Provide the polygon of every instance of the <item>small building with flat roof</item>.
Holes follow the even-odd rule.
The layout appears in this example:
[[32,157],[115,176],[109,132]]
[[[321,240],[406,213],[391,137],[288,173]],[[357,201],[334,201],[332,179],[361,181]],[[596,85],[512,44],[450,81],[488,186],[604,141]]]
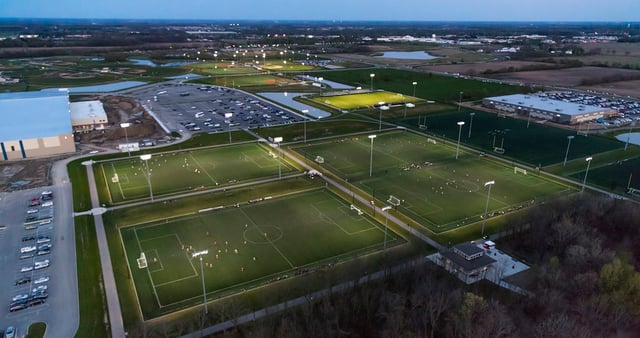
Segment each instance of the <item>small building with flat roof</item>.
[[509,113],[541,119],[563,124],[577,124],[601,118],[607,118],[619,114],[614,109],[563,101],[549,98],[532,94],[516,94],[504,96],[492,97],[483,99],[483,106],[488,108],[495,109],[501,112]]
[[28,158],[48,156],[66,153],[75,152],[75,144],[72,131],[69,103],[69,95],[66,89],[44,91],[5,93],[0,93],[0,140],[0,160],[16,160]]
[[83,101],[70,103],[70,111],[72,127],[74,132],[87,132],[95,130],[102,130],[107,126],[108,122],[107,115],[101,102],[97,100],[91,101]]
[[470,284],[485,278],[487,271],[497,260],[485,255],[485,250],[472,243],[464,243],[458,244],[447,250],[440,252],[436,263],[455,275],[465,283]]

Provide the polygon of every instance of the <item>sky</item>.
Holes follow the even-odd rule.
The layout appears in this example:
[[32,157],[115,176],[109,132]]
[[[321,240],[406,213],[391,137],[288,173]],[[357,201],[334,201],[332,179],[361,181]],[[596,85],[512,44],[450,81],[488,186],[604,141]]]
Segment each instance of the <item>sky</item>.
[[212,20],[325,20],[348,21],[368,20],[377,21],[582,21],[635,22],[640,21],[640,0],[458,0],[454,1],[438,0],[294,0],[96,0],[0,0],[0,18],[77,18],[100,19],[181,19]]

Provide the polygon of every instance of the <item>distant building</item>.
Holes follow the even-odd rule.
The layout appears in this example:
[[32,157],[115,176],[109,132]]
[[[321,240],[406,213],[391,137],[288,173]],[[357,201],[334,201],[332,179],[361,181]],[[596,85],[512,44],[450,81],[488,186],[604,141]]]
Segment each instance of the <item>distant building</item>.
[[485,278],[487,271],[497,260],[485,255],[485,250],[472,243],[465,242],[454,246],[446,251],[440,252],[439,257],[436,263],[455,275],[465,283],[470,284]]
[[105,128],[108,123],[107,115],[104,109],[102,102],[96,100],[94,101],[89,101],[75,102],[70,104],[70,108],[71,122],[74,132],[88,132],[94,130],[101,130]]
[[483,106],[503,112],[527,116],[534,118],[542,119],[564,124],[577,124],[601,118],[606,118],[617,115],[617,111],[613,109],[562,101],[538,96],[534,94],[529,95],[521,94],[510,95],[495,97],[491,97],[483,99]]
[[66,89],[48,91],[5,93],[0,94],[0,117],[2,121],[0,125],[0,159],[5,160],[12,160],[46,156],[75,152],[75,145],[72,130],[69,107],[69,95]]

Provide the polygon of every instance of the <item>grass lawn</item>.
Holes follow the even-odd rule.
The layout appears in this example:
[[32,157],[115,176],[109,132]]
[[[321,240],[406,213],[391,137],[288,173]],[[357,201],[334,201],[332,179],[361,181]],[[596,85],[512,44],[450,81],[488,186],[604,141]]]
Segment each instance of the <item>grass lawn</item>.
[[[224,209],[132,225],[125,218],[118,221],[126,255],[144,317],[148,318],[198,304],[202,302],[202,279],[200,262],[191,256],[194,251],[208,250],[208,254],[203,257],[204,279],[209,298],[216,298],[227,292],[234,292],[267,284],[318,268],[320,264],[331,264],[360,252],[378,250],[382,247],[384,239],[384,229],[373,220],[350,209],[349,205],[324,188],[283,196],[252,203],[244,203],[239,207],[225,207]],[[136,261],[144,253],[149,267],[141,269]],[[400,240],[395,234],[388,233],[390,243]]]
[[[638,147],[629,148],[636,154],[635,158],[602,162],[598,156],[594,156],[587,178],[587,184],[594,185],[621,195],[632,197],[626,194],[628,186],[635,189],[640,189],[640,158],[638,155]],[[569,176],[577,180],[583,180],[586,169],[586,165],[584,161],[580,161],[582,162],[579,170]],[[640,193],[637,193],[633,198],[640,199]]]
[[321,155],[324,159],[323,166],[367,193],[374,195],[380,201],[387,201],[390,194],[404,201],[398,210],[429,230],[437,233],[480,221],[484,211],[488,190],[483,184],[488,181],[496,181],[492,188],[488,214],[499,214],[516,210],[537,201],[541,201],[553,195],[570,193],[575,189],[541,178],[533,172],[514,174],[514,166],[507,166],[477,155],[460,151],[459,159],[455,160],[456,148],[448,145],[429,143],[428,138],[407,132],[397,132],[377,135],[373,143],[372,176],[369,175],[371,156],[371,143],[366,134],[293,148],[311,160]]
[[314,98],[313,100],[319,103],[343,110],[357,109],[358,108],[372,107],[382,102],[386,104],[393,104],[395,105],[420,101],[417,98],[401,94],[384,91],[378,91],[380,92],[352,94],[346,95],[324,96]]
[[[153,155],[148,163],[138,157],[102,162],[93,165],[101,192],[102,203],[119,203],[149,197],[150,193],[149,184],[151,185],[154,196],[159,196],[184,192],[201,190],[207,188],[234,184],[260,178],[277,177],[280,171],[283,175],[297,170],[283,161],[279,161],[275,151],[257,143],[244,144],[189,151],[180,151]],[[148,180],[147,172],[152,177]]]
[[285,78],[273,75],[258,74],[254,75],[223,76],[203,78],[190,81],[190,82],[195,83],[205,84],[237,88],[241,87],[264,86],[285,85],[296,82]]

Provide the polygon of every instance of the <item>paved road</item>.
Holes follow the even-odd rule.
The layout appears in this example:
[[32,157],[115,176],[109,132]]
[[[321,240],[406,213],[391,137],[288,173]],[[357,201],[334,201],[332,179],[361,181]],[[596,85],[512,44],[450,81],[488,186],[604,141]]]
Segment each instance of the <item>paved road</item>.
[[[106,295],[111,333],[111,337],[125,337],[125,332],[117,290],[105,231],[102,216],[98,213],[94,218],[101,264],[105,291]],[[92,205],[94,209],[100,207],[99,199],[94,177],[92,165],[86,165]]]

